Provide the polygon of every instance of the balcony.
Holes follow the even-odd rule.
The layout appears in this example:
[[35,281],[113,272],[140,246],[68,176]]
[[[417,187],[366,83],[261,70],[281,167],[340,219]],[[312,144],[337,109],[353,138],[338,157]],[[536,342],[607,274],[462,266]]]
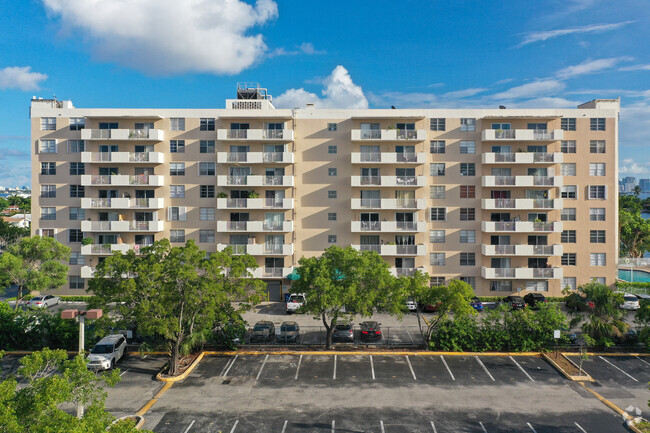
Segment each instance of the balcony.
[[250,129],[246,130],[242,129],[237,130],[231,129],[217,129],[217,139],[221,141],[280,141],[284,142],[293,141],[294,137],[293,130],[289,129]]
[[217,198],[217,209],[294,209],[294,199],[254,198]]
[[164,186],[164,176],[160,175],[81,175],[81,185],[86,186],[103,186],[107,185],[114,186]]
[[92,244],[90,245],[82,245],[81,250],[81,255],[110,255],[117,251],[118,251],[124,254],[134,247],[134,245],[128,244],[106,244],[100,245]]
[[485,256],[561,256],[563,252],[563,246],[558,244],[554,245],[490,245],[482,244],[482,254]]
[[558,233],[562,232],[563,228],[562,222],[537,222],[521,221],[499,222],[494,222],[482,221],[482,231],[486,233]]
[[286,221],[275,223],[276,222],[258,221],[217,221],[217,232],[293,232],[294,226],[292,221]]
[[237,176],[218,175],[217,178],[217,186],[250,186],[254,187],[259,186],[284,186],[289,187],[294,186],[294,176],[265,176],[259,175]]
[[426,178],[423,176],[351,176],[351,186],[356,187],[423,187],[426,183]]
[[164,199],[160,198],[150,198],[152,199],[143,198],[81,198],[81,208],[84,209],[162,209],[164,206]]
[[426,245],[353,245],[351,247],[359,251],[374,251],[383,256],[422,256],[426,255]]
[[82,232],[161,232],[164,228],[164,221],[81,221],[81,228]]
[[420,268],[391,268],[390,271],[392,275],[397,277],[404,276],[413,276],[417,270],[424,272],[424,270]]
[[369,130],[351,129],[351,140],[354,141],[422,141],[426,140],[426,130],[399,130],[395,129],[373,130]]
[[100,163],[104,162],[119,163],[146,163],[159,164],[164,163],[164,153],[160,152],[81,152],[81,162],[86,163]]
[[563,130],[539,130],[525,129],[503,130],[486,129],[482,131],[482,140],[485,141],[555,141],[563,139]]
[[217,152],[217,162],[222,164],[229,163],[248,163],[253,164],[260,163],[269,164],[273,163],[282,164],[294,164],[294,154],[291,152]]
[[563,153],[557,153],[525,152],[519,152],[515,153],[482,153],[482,163],[485,164],[557,164],[563,162]]
[[81,140],[121,140],[164,141],[164,131],[157,129],[81,129]]
[[563,275],[563,268],[495,268],[481,267],[481,276],[486,279],[522,279],[526,280],[533,279],[562,279]]
[[387,233],[400,232],[412,232],[414,233],[426,231],[426,222],[420,221],[351,221],[351,232],[355,233],[376,232],[383,232]]
[[385,152],[374,153],[358,152],[353,152],[351,155],[351,160],[352,164],[424,164],[427,160],[427,155],[424,153],[407,153]]
[[251,272],[254,278],[264,279],[273,278],[285,278],[293,272],[294,267],[284,267],[280,268],[268,267],[259,267]]
[[502,186],[523,187],[559,187],[563,185],[563,176],[482,176],[482,187],[498,187]]
[[286,256],[293,255],[293,244],[282,244],[278,245],[262,244],[238,244],[234,245],[224,244],[217,244],[217,251],[222,251],[228,247],[232,248],[234,254],[247,254],[255,256]]
[[[80,269],[80,277],[86,279],[90,279],[94,277],[95,269],[94,267],[88,266],[82,266]],[[134,274],[128,273],[123,273],[120,278],[134,278]],[[108,276],[105,277],[108,278]]]
[[399,209],[421,210],[426,209],[426,199],[363,199],[353,198],[351,201],[351,209],[355,210],[372,209],[384,209],[388,210]]
[[516,210],[549,209],[562,209],[563,205],[563,199],[528,199],[522,198],[520,199],[482,199],[482,209],[487,210],[505,209]]

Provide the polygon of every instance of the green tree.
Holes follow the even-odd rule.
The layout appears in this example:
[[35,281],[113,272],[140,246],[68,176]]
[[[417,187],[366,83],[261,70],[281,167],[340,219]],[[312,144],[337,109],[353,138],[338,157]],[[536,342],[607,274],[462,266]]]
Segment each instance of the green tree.
[[641,200],[637,197],[632,195],[619,195],[619,209],[625,209],[634,213],[640,212],[642,208],[642,204]]
[[59,243],[54,238],[36,236],[29,238],[24,238],[12,245],[8,246],[5,252],[0,257],[0,275],[4,275],[7,282],[18,286],[16,309],[26,293],[33,291],[41,291],[57,288],[66,283],[69,267],[61,261],[69,261],[70,248]]
[[620,250],[621,256],[628,257],[643,257],[646,251],[650,250],[650,220],[646,220],[641,216],[640,211],[633,211],[625,209],[619,209]]
[[576,289],[580,295],[593,302],[594,308],[584,316],[578,314],[573,323],[581,323],[582,329],[597,345],[606,347],[614,344],[613,338],[621,337],[630,327],[623,321],[624,312],[618,306],[623,303],[623,294],[614,292],[606,285],[594,281],[580,286]]
[[641,187],[638,185],[637,185],[633,188],[633,192],[636,197],[639,197],[641,193]]
[[350,320],[357,314],[363,317],[370,317],[374,311],[379,310],[399,315],[403,313],[403,304],[400,296],[393,296],[395,285],[387,263],[375,251],[366,251],[360,252],[350,247],[344,248],[333,246],[324,251],[320,257],[304,257],[300,259],[297,271],[300,278],[294,282],[294,292],[305,293],[307,303],[303,308],[305,312],[313,314],[316,318],[320,318],[327,332],[326,347],[331,349],[333,327],[342,319]]
[[30,229],[16,226],[0,218],[0,249],[4,249],[9,245],[16,243],[20,239],[25,237],[29,237],[30,233]]
[[[140,256],[131,250],[126,254],[116,253],[98,265],[94,277],[89,284],[89,289],[95,295],[91,300],[91,306],[101,307],[110,312],[114,311],[124,322],[136,325],[139,335],[161,338],[170,354],[168,374],[177,375],[180,355],[187,353],[206,340],[216,325],[239,318],[239,313],[260,300],[265,287],[262,281],[253,278],[249,270],[257,268],[255,259],[249,255],[233,255],[231,249],[212,253],[206,259],[206,254],[191,240],[181,247],[172,247],[166,238],[144,249]],[[232,306],[232,301],[241,301],[237,308]]]
[[642,300],[640,303],[640,307],[637,311],[635,317],[635,323],[637,324],[639,333],[639,341],[645,344],[646,350],[650,351],[650,301]]

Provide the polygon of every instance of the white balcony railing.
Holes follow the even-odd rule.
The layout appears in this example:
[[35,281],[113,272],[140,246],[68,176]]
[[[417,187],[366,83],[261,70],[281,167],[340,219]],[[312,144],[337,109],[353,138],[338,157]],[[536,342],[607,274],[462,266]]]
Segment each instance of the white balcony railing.
[[247,254],[255,256],[264,256],[271,255],[286,256],[293,255],[293,244],[217,244],[217,250],[222,251],[228,247],[232,249],[234,254]]
[[562,199],[527,199],[522,198],[518,199],[482,199],[482,209],[488,210],[499,209],[519,209],[523,210],[534,209],[562,209],[563,202]]
[[563,130],[539,130],[525,129],[503,130],[486,129],[482,131],[482,141],[498,141],[502,140],[509,141],[555,141],[563,139]]
[[294,135],[292,129],[250,129],[246,130],[240,129],[219,129],[217,132],[217,139],[222,141],[231,140],[246,140],[253,141],[257,140],[268,141],[293,141]]
[[383,187],[423,187],[426,183],[426,178],[423,176],[351,176],[351,185],[354,187],[378,186]]
[[424,153],[407,153],[385,152],[374,153],[364,152],[352,152],[351,159],[352,164],[366,164],[370,163],[393,164],[424,164],[427,160],[427,155]]
[[217,231],[220,232],[293,232],[294,226],[292,221],[273,222],[263,221],[217,221]]
[[252,271],[253,278],[285,278],[293,272],[294,268],[292,267],[264,267],[262,266]]
[[563,275],[563,268],[495,268],[481,267],[481,276],[486,279],[561,279]]
[[148,163],[159,164],[164,163],[164,153],[160,152],[81,152],[81,162],[88,163],[102,162],[123,163]]
[[356,233],[357,232],[422,232],[426,231],[426,223],[422,221],[351,221],[351,231]]
[[81,198],[81,208],[86,209],[162,209],[164,206],[164,199],[160,198],[86,198]]
[[390,270],[391,274],[398,277],[401,276],[410,276],[414,275],[418,268],[391,268]]
[[388,256],[422,256],[426,255],[426,245],[353,245],[351,247],[359,251],[374,251],[381,255]]
[[123,244],[98,244],[82,245],[81,250],[81,255],[110,255],[117,251],[118,251],[124,254],[135,246],[131,244]]
[[217,163],[275,163],[290,164],[294,163],[294,153],[290,152],[217,152]]
[[482,176],[482,186],[485,187],[509,186],[518,187],[559,187],[563,185],[563,176]]
[[373,130],[369,130],[351,129],[351,141],[367,141],[371,140],[384,141],[406,141],[410,140],[415,141],[422,141],[426,140],[426,130],[401,130],[395,129]]
[[419,210],[426,209],[426,199],[381,199],[353,198],[351,201],[351,209],[355,210],[362,209],[417,209]]
[[86,140],[139,140],[164,141],[164,131],[159,129],[81,129],[81,139]]
[[553,232],[557,233],[562,232],[563,228],[562,222],[538,222],[520,221],[496,222],[482,221],[482,231],[488,233],[553,233]]
[[231,176],[219,175],[217,178],[217,186],[282,186],[289,187],[294,185],[294,176],[263,176],[259,175],[237,176]]
[[294,199],[284,198],[285,199],[267,198],[217,198],[217,209],[294,209]]
[[82,232],[159,232],[164,230],[164,221],[81,221],[81,228]]
[[508,153],[488,153],[482,153],[482,163],[485,164],[557,164],[563,162],[563,153],[557,153],[526,152]]
[[490,245],[482,244],[482,254],[486,256],[561,256],[563,251],[563,246],[558,244],[554,245]]
[[81,175],[81,185],[88,186],[99,186],[103,185],[120,186],[164,186],[164,176],[158,175]]

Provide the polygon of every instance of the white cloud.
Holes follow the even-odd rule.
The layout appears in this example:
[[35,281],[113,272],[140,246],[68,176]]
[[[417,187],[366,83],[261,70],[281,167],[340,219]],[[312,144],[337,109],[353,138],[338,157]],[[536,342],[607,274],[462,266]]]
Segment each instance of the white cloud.
[[566,87],[565,83],[561,81],[552,79],[542,79],[508,89],[508,90],[492,95],[492,99],[503,99],[507,100],[511,99],[530,98],[549,95],[562,90]]
[[535,98],[515,103],[509,103],[507,108],[573,108],[585,101],[574,101],[563,98],[557,97],[541,97],[539,98]]
[[641,174],[650,171],[650,168],[647,163],[643,164],[640,164],[633,159],[629,158],[630,159],[624,159],[619,166],[619,174]]
[[646,70],[650,70],[650,64],[641,64],[639,65],[635,65],[624,67],[619,68],[619,71],[629,71]]
[[448,92],[442,95],[442,97],[447,98],[463,98],[473,96],[479,93],[482,93],[490,89],[486,88],[470,88],[466,89],[461,90]]
[[284,48],[278,48],[269,53],[269,57],[305,54],[308,55],[324,54],[326,52],[323,50],[316,50],[312,43],[305,42],[298,46],[297,46],[295,50],[288,51]]
[[35,72],[31,72],[31,67],[27,66],[28,67],[7,67],[3,69],[0,69],[0,89],[17,89],[25,91],[35,90],[39,90],[39,83],[49,77],[45,74]]
[[622,57],[607,58],[592,60],[587,60],[577,65],[570,66],[560,70],[555,74],[560,78],[565,79],[587,74],[598,72],[610,68],[623,61],[627,61],[633,59],[630,57],[624,56]]
[[42,0],[49,15],[59,17],[64,28],[79,32],[92,46],[92,50],[101,60],[113,62],[153,75],[161,75],[188,72],[203,72],[221,74],[235,74],[249,67],[264,56],[267,49],[261,34],[249,34],[253,28],[260,26],[275,18],[278,14],[277,4],[272,0],[257,0],[254,6],[240,0],[140,0],[136,1],[116,0]]
[[600,24],[577,27],[565,29],[558,29],[546,31],[534,32],[526,34],[523,41],[515,47],[521,47],[531,43],[542,41],[570,34],[589,33],[600,33],[611,30],[614,30],[634,22],[635,21],[626,21],[622,22],[605,24]]
[[361,87],[355,84],[352,80],[348,72],[343,66],[339,65],[334,69],[330,75],[323,80],[324,89],[321,91],[322,97],[307,91],[302,88],[296,89],[289,89],[279,96],[275,98],[273,102],[275,106],[283,108],[293,108],[295,107],[304,108],[307,103],[314,103],[317,108],[338,108],[361,109],[368,108],[368,101]]

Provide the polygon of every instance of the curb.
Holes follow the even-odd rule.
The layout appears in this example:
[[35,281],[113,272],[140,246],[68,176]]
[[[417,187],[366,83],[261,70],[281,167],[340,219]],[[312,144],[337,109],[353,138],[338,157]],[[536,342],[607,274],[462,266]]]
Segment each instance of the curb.
[[204,351],[203,354],[211,356],[246,355],[340,355],[338,356],[347,355],[401,355],[424,356],[437,356],[441,355],[454,356],[533,356],[539,357],[542,352],[451,352],[429,351],[338,351],[334,350],[324,351],[296,351],[279,350],[275,351]]
[[633,420],[634,418],[626,412],[617,406],[613,403],[603,397],[595,391],[587,387],[584,383],[579,381],[578,383],[594,396],[596,398],[608,407],[620,415],[626,420]]
[[177,376],[167,378],[162,376],[162,371],[157,374],[156,377],[157,380],[162,382],[173,383],[181,381],[185,379],[193,370],[197,366],[207,352],[201,352],[188,368],[181,374]]
[[635,433],[643,433],[636,425],[638,421],[645,421],[644,419],[640,418],[631,418],[633,419],[628,419],[626,422],[626,426],[632,431]]
[[146,413],[158,400],[165,392],[173,386],[173,382],[169,382],[164,384],[161,388],[154,396],[151,400],[150,400],[137,412],[133,415],[143,417]]
[[[580,383],[586,381],[594,382],[593,378],[583,370],[584,375],[580,376],[575,376],[569,374],[552,359],[546,354],[542,354],[542,358],[550,364],[557,370],[566,378],[572,381],[578,382]],[[578,368],[574,363],[563,354],[559,354],[564,357],[567,361],[574,365],[577,369]]]

